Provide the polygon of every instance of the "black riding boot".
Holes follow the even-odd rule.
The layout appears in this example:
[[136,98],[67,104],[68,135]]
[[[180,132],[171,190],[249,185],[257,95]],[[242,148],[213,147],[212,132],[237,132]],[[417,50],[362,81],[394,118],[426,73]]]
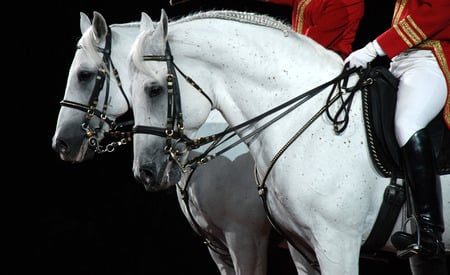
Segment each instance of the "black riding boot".
[[445,254],[438,256],[431,257],[418,254],[409,258],[410,268],[413,275],[448,275],[446,259]]
[[391,237],[392,244],[400,251],[399,256],[407,257],[419,254],[420,258],[443,258],[445,264],[445,248],[442,242],[442,234],[444,230],[444,224],[442,208],[442,199],[440,178],[436,171],[436,163],[431,140],[426,131],[423,129],[414,134],[401,149],[404,165],[406,179],[411,190],[413,203],[419,229],[419,235],[416,231],[412,234],[404,232],[397,232]]

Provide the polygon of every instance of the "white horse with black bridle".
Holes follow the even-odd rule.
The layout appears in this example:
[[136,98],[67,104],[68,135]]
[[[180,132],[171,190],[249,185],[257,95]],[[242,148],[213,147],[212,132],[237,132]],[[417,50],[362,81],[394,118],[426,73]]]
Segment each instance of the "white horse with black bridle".
[[[205,154],[200,158],[190,158],[185,152],[219,136],[235,132],[247,145],[256,163],[256,176],[270,216],[277,227],[287,238],[299,272],[304,272],[304,264],[296,250],[306,244],[312,248],[319,262],[321,275],[356,275],[362,246],[367,241],[376,221],[389,179],[377,171],[370,155],[368,138],[365,131],[361,91],[352,89],[359,79],[355,73],[351,75],[344,88],[336,90],[330,85],[320,86],[340,76],[344,68],[343,60],[335,53],[326,49],[307,37],[294,32],[286,25],[268,16],[234,11],[213,11],[196,14],[170,22],[163,10],[157,25],[144,15],[141,24],[143,30],[132,49],[130,67],[132,103],[135,121],[133,170],[136,178],[154,190],[164,189],[175,184],[182,178],[188,176],[192,168],[214,159],[218,154]],[[198,129],[205,123],[211,110],[218,110],[232,128],[207,139],[196,139]],[[448,173],[441,176],[446,227],[444,238],[448,251],[450,242],[450,177]],[[401,209],[392,226],[393,233],[402,229],[406,209]],[[330,116],[338,119],[335,126],[327,114],[338,111],[349,97],[354,97],[351,106],[346,104],[342,115]],[[395,253],[395,249],[388,239],[379,250]],[[346,123],[337,136],[334,130],[341,118]]]
[[[129,82],[127,58],[132,45],[139,32],[140,22],[108,25],[100,13],[94,12],[92,23],[86,14],[80,12],[80,27],[82,35],[77,45],[77,49],[68,76],[66,90],[58,118],[52,145],[62,160],[75,163],[81,162],[92,158],[95,152],[99,153],[112,152],[118,146],[126,144],[133,138],[127,128],[133,120],[120,121],[120,117],[127,113],[130,109],[129,101],[131,97],[127,89]],[[192,176],[191,180],[184,179],[178,182],[177,193],[181,209],[194,230],[200,235],[208,246],[210,254],[221,274],[266,274],[268,249],[271,226],[267,219],[253,179],[253,162],[246,147],[243,145],[213,163],[200,167]],[[206,126],[200,130],[205,134],[210,133],[214,129],[222,129],[227,125],[219,113],[210,117]]]

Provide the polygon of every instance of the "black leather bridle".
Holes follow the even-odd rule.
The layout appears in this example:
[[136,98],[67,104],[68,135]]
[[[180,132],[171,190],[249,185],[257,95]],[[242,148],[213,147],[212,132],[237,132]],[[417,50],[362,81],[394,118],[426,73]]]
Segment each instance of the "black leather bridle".
[[[169,44],[167,41],[166,46],[165,55],[147,55],[143,57],[144,61],[155,61],[166,62],[167,66],[167,86],[168,102],[166,126],[165,128],[140,125],[135,125],[133,128],[133,134],[137,133],[154,135],[166,138],[166,143],[164,147],[165,153],[170,155],[171,159],[175,161],[184,172],[187,165],[181,164],[178,158],[179,155],[198,148],[203,145],[213,141],[212,139],[200,139],[192,140],[184,134],[184,126],[180,92],[177,77],[177,71],[210,102],[211,106],[213,106],[213,102],[203,90],[189,77],[182,72],[174,63]],[[177,145],[181,143],[185,146],[181,151]]]
[[[117,84],[127,104],[129,110],[131,110],[130,104],[123,89],[118,72],[113,63],[111,57],[111,29],[108,27],[105,44],[104,48],[97,47],[97,50],[103,54],[102,60],[103,64],[98,67],[95,84],[89,100],[88,105],[64,99],[60,102],[61,106],[75,109],[86,112],[85,118],[81,125],[86,137],[89,141],[89,145],[92,146],[97,153],[110,152],[114,151],[115,147],[128,143],[131,139],[131,133],[116,131],[121,127],[133,124],[133,121],[126,121],[122,123],[118,123],[115,119],[110,118],[107,114],[109,93],[110,81],[110,71],[112,71]],[[120,139],[118,141],[114,141],[104,146],[100,145],[98,138],[100,133],[103,133],[105,137],[107,136]],[[97,107],[99,104],[99,95],[105,84],[106,83],[104,102],[100,111]],[[94,128],[91,127],[90,122],[94,116],[98,117],[100,120],[98,127]],[[110,129],[106,134],[102,129],[103,123],[107,123]],[[82,47],[78,46],[79,50]]]

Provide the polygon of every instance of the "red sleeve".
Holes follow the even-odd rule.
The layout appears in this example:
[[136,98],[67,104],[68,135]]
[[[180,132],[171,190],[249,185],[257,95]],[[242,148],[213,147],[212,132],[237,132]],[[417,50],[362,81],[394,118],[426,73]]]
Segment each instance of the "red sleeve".
[[406,5],[402,5],[397,2],[394,13],[393,22],[392,27],[376,38],[377,41],[389,58],[392,58],[405,50],[413,47],[427,40],[450,40],[450,1],[446,0],[409,0]]
[[325,47],[332,49],[339,53],[344,57],[349,54],[352,50],[351,46],[355,38],[359,23],[364,14],[364,1],[360,0],[344,0],[340,1],[323,1],[322,10],[318,12],[316,10],[317,17],[313,19],[315,22],[310,26],[305,26],[304,34],[310,37]]

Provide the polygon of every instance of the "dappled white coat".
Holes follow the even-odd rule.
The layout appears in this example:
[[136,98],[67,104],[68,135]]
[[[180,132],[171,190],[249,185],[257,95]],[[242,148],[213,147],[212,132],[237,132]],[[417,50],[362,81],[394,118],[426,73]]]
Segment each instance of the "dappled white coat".
[[[167,16],[163,10],[159,24],[153,29],[153,24],[141,24],[148,29],[143,31],[133,48],[131,71],[133,80],[132,99],[135,110],[136,124],[163,126],[165,110],[165,93],[147,100],[146,104],[152,104],[151,109],[139,104],[146,88],[158,86],[166,87],[165,77],[166,67],[164,62],[142,61],[142,55],[164,55],[165,44],[168,39],[176,65],[199,84],[213,101],[213,108],[219,110],[231,126],[247,121],[337,76],[343,68],[343,62],[340,57],[306,37],[285,29],[266,27],[241,21],[264,21],[267,17],[235,12],[207,12],[203,19],[183,19],[168,24]],[[375,171],[370,158],[364,127],[360,92],[354,98],[348,128],[340,135],[334,134],[332,125],[323,114],[281,155],[266,180],[268,207],[276,221],[298,246],[304,238],[314,248],[323,275],[358,275],[359,249],[368,236],[377,216],[385,188],[390,182]],[[297,108],[247,142],[251,154],[256,161],[259,179],[263,177],[271,161],[277,153],[288,141],[324,105],[328,94],[328,89]],[[135,142],[134,172],[136,177],[158,189],[173,184],[180,175],[175,166],[168,161],[162,150],[163,140],[157,137],[141,136]],[[209,102],[183,79],[179,78],[186,133],[193,135],[206,120],[211,109]],[[442,176],[442,181],[446,227],[444,242],[450,245],[450,200],[450,176]],[[146,177],[140,173],[142,168],[151,168],[158,172],[152,177]],[[260,122],[239,135],[245,135],[264,123]],[[393,251],[392,245],[387,243],[385,249]],[[146,153],[146,148],[153,148],[152,154]],[[395,230],[400,230],[398,221]]]

